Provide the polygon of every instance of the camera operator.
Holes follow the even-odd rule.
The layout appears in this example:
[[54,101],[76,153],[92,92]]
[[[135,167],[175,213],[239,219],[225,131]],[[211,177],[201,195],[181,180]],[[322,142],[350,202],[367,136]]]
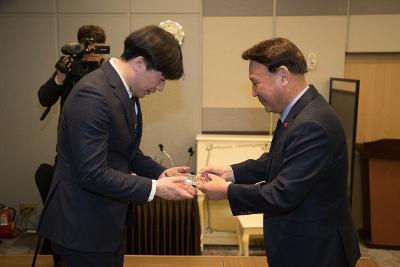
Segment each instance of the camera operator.
[[[51,106],[53,105],[60,99],[61,111],[63,106],[63,105],[75,83],[82,77],[76,77],[76,74],[70,72],[74,60],[72,55],[65,55],[60,58],[56,64],[56,70],[47,82],[41,86],[38,92],[38,96],[40,103],[43,107],[47,107],[47,109],[40,119],[43,120],[47,114]],[[87,62],[95,63],[99,66],[103,63],[104,59],[102,54],[96,53],[95,48],[98,45],[104,44],[106,40],[105,30],[100,27],[95,25],[84,25],[79,28],[77,36],[78,42],[82,46],[88,51],[94,51],[92,52],[83,54],[81,58]],[[80,76],[86,74],[90,71],[95,70],[92,68],[83,74],[81,72]],[[62,50],[63,54],[67,53]]]

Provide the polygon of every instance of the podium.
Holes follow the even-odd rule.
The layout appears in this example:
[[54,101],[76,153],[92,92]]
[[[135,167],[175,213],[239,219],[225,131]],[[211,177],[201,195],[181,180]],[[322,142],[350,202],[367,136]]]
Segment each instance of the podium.
[[367,247],[382,247],[396,249],[400,249],[400,167],[400,139],[384,139],[370,142],[358,145],[357,149],[360,153],[361,157],[363,193],[364,229],[360,230],[360,235],[364,241]]

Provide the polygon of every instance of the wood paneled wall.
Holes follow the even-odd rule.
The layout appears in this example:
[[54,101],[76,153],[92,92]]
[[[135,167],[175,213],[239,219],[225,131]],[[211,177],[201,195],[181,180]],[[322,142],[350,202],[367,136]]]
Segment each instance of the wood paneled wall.
[[360,88],[358,112],[358,121],[356,143],[364,142],[387,138],[400,138],[400,89],[400,53],[382,53],[366,54],[363,53],[359,54],[347,54],[345,62],[345,78],[360,79]]

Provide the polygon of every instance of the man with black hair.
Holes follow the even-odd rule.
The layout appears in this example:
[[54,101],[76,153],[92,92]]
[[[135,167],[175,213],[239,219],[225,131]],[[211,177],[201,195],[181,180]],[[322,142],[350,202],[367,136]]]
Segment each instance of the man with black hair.
[[[43,114],[41,120],[45,118],[51,107],[60,99],[60,113],[68,96],[77,80],[71,72],[72,59],[70,55],[63,55],[57,62],[55,71],[52,75],[40,88],[38,92],[38,98],[41,105],[47,108]],[[89,49],[93,49],[96,45],[100,45],[106,43],[106,35],[104,29],[96,25],[84,25],[79,28],[77,35],[77,39],[80,45]],[[100,66],[104,61],[104,57],[100,54],[93,53],[83,54],[83,60],[94,62],[97,62]],[[42,181],[51,181],[53,171],[49,168],[47,172],[42,172],[40,166],[35,174],[41,176],[36,178]],[[59,267],[66,266],[58,255],[53,254],[54,266]],[[48,240],[45,240],[42,249],[42,253],[52,253]],[[45,200],[48,192],[43,192],[43,189],[41,192]],[[58,67],[60,66],[64,66],[64,68]],[[50,166],[47,163],[46,166]]]
[[139,205],[152,200],[156,196],[171,200],[193,198],[196,192],[193,187],[184,183],[186,176],[182,173],[187,171],[188,167],[165,168],[149,157],[143,154],[139,147],[142,133],[142,117],[139,98],[163,90],[166,80],[177,80],[183,75],[182,54],[179,44],[173,35],[157,26],[147,26],[132,33],[125,39],[124,51],[120,59],[112,58],[96,70],[83,77],[75,86],[65,103],[60,117],[57,148],[58,158],[50,191],[44,207],[39,227],[39,233],[52,241],[54,251],[63,257],[69,267],[91,266],[102,267],[122,267],[124,258],[123,233],[128,210],[128,202]]

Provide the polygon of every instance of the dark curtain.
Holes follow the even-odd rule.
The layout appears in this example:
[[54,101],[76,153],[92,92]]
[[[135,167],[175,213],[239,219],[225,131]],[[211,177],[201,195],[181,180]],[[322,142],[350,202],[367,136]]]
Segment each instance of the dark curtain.
[[173,201],[169,201],[155,197],[153,201],[141,206],[131,206],[134,213],[133,225],[127,229],[127,250],[126,254],[143,255],[200,255],[200,225],[197,201],[197,197],[191,200]]

